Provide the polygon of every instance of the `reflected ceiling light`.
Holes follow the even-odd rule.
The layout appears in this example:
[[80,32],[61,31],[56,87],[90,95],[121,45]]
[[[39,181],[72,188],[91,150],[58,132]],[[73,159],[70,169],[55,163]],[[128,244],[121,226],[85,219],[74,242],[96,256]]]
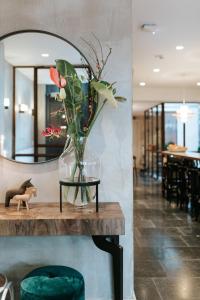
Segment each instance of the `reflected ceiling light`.
[[49,54],[47,53],[42,53],[41,56],[44,57],[49,57]]
[[180,107],[176,112],[174,115],[175,117],[183,123],[186,123],[190,117],[192,117],[194,114],[188,107],[185,102],[185,100],[183,100],[183,102]]
[[200,82],[197,82],[196,85],[199,86],[200,86]]
[[153,72],[156,73],[160,72],[160,69],[159,68],[155,68],[154,67]]
[[4,108],[7,109],[9,108],[10,104],[10,99],[8,98],[4,98]]
[[182,45],[177,45],[176,48],[176,50],[183,50],[184,48],[184,46]]
[[147,85],[146,84],[145,82],[140,82],[139,85],[143,87]]
[[19,104],[19,113],[24,113],[28,111],[28,105],[24,104]]

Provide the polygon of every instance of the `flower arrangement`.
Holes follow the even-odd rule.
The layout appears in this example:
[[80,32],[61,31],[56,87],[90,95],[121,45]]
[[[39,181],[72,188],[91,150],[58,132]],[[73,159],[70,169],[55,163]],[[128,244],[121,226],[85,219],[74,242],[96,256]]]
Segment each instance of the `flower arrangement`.
[[55,137],[59,138],[61,134],[62,130],[60,127],[47,127],[46,129],[42,131],[42,136],[47,137],[51,137],[51,138]]
[[[66,128],[64,131],[57,128],[47,128],[42,134],[49,137],[58,137],[64,134],[66,135],[66,140],[65,149],[71,146],[73,148],[75,156],[75,160],[73,169],[70,180],[74,180],[76,177],[81,182],[86,180],[84,173],[84,164],[83,164],[85,148],[87,139],[93,127],[96,120],[106,104],[109,103],[116,107],[117,107],[118,102],[122,102],[126,100],[124,97],[116,96],[116,92],[115,83],[110,83],[102,79],[102,74],[113,49],[109,48],[105,57],[100,42],[99,42],[101,57],[98,57],[96,49],[90,43],[86,42],[92,51],[94,60],[96,64],[96,70],[90,79],[89,79],[87,92],[83,89],[82,78],[79,78],[75,69],[74,66],[67,61],[60,59],[56,60],[56,68],[52,67],[50,69],[50,77],[51,79],[59,89],[59,94],[56,101],[62,101],[66,123]],[[90,201],[88,189],[88,187],[82,195],[85,194],[87,201]],[[77,191],[75,193],[74,200],[75,202],[77,195]]]

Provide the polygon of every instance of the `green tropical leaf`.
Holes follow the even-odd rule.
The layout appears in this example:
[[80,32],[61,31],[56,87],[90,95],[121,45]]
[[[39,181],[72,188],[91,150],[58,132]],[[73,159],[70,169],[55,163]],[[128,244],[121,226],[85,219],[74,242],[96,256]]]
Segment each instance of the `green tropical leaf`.
[[[72,65],[68,62],[64,60],[56,60],[56,67],[60,75],[64,77],[66,79],[67,83],[65,87],[64,87],[66,95],[65,100],[66,108],[72,110],[72,114],[74,114],[73,107],[75,107],[80,104],[81,100],[83,103],[84,99],[83,96],[82,83],[80,79],[79,79],[75,69],[73,65]],[[76,110],[76,114],[79,114],[80,110]],[[75,114],[73,117],[76,118]]]
[[76,129],[76,124],[75,126],[74,122],[72,122],[68,125],[67,132],[70,136],[71,135],[75,133]]
[[68,62],[64,60],[59,59],[57,60],[56,61],[56,68],[61,76],[65,77],[72,76],[77,76],[76,70],[75,69],[73,65],[72,65]]
[[115,99],[119,102],[125,102],[127,99],[125,97],[119,96],[115,96]]
[[107,88],[106,84],[103,83],[103,82],[92,80],[90,84],[92,88],[93,88],[98,92],[103,89]]
[[101,81],[103,80],[99,81],[104,84],[106,86],[110,88],[112,88],[112,86],[109,82],[105,81]]
[[91,84],[92,87],[97,91],[99,95],[103,97],[103,98],[108,100],[113,106],[117,107],[117,101],[116,101],[114,96],[113,93],[112,89],[109,88],[108,85],[102,82],[100,82],[92,81]]

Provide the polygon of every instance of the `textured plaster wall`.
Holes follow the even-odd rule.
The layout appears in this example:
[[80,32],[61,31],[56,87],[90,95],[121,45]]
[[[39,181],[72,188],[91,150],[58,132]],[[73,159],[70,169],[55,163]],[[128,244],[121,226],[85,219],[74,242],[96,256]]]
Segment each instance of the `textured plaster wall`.
[[[50,31],[58,34],[71,41],[87,55],[84,44],[79,37],[90,39],[92,31],[99,37],[103,44],[113,47],[113,52],[106,71],[108,80],[117,81],[118,93],[127,97],[128,101],[116,110],[108,105],[93,129],[89,143],[99,156],[102,164],[100,197],[101,201],[119,201],[123,209],[126,221],[126,236],[121,238],[121,242],[124,247],[124,299],[133,300],[133,204],[132,181],[132,118],[131,113],[132,91],[132,76],[131,72],[132,58],[131,0],[74,0],[1,0],[0,19],[0,35],[16,30],[29,29],[38,29]],[[6,273],[15,281],[19,279],[27,272],[38,265],[51,264],[62,264],[74,267],[84,274],[86,285],[86,299],[94,300],[98,299],[107,300],[111,299],[111,263],[109,255],[97,249],[89,237],[58,237],[34,238],[14,237],[12,238],[0,238],[0,247],[1,251],[0,260],[0,271]],[[0,163],[1,176],[0,187],[0,198],[3,203],[6,189],[17,185],[27,178],[32,177],[32,181],[39,188],[38,201],[58,201],[58,174],[56,161],[40,165],[29,165],[17,164],[1,158]]]

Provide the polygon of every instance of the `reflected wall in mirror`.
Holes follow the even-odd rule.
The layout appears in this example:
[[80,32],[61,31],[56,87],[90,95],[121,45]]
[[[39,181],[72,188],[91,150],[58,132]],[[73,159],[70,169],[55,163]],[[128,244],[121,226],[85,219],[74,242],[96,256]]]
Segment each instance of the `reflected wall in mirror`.
[[[76,48],[66,41],[47,33],[39,32],[18,32],[1,39],[0,44],[0,145],[0,154],[5,157],[20,162],[30,163],[47,161],[56,158],[62,153],[65,141],[64,137],[53,139],[49,139],[42,136],[42,131],[47,127],[61,127],[65,125],[62,103],[55,100],[58,89],[50,79],[49,74],[49,68],[55,65],[55,59],[65,59],[75,66],[76,70],[82,81],[84,90],[86,88],[88,80],[91,75],[91,69],[83,56]],[[57,118],[57,111],[61,112],[61,117]]]

